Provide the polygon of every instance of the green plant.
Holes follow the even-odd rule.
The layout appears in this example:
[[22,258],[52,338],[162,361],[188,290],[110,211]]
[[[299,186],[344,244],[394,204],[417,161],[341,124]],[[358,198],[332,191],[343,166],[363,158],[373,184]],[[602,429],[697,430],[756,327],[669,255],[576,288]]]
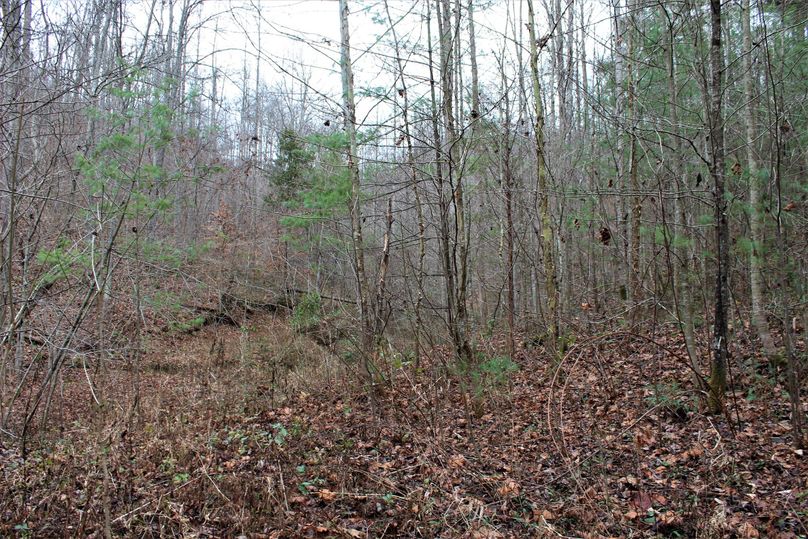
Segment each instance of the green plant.
[[320,295],[315,292],[311,292],[304,295],[294,309],[290,321],[292,328],[297,331],[304,331],[312,328],[320,323],[322,312],[322,303]]
[[475,364],[461,363],[458,367],[458,372],[461,380],[461,384],[472,396],[475,415],[481,414],[486,397],[501,390],[510,380],[511,375],[519,369],[518,365],[508,356],[497,356],[483,360]]
[[502,385],[509,381],[511,374],[519,370],[518,365],[512,361],[511,357],[503,356],[498,356],[487,360],[478,365],[472,372],[472,379],[479,385],[484,388],[494,388]]
[[280,446],[284,445],[286,439],[289,435],[288,431],[283,424],[279,423],[275,423],[271,425],[274,432],[272,437],[272,441],[277,445]]
[[190,477],[190,474],[186,472],[175,473],[172,479],[173,483],[176,484],[180,484],[184,483],[188,481]]
[[683,395],[682,391],[677,382],[654,385],[654,392],[645,399],[649,405],[661,408],[664,412],[676,419],[684,421],[692,410],[692,406]]
[[196,317],[186,322],[169,322],[169,328],[173,331],[183,333],[187,333],[200,328],[203,326],[206,320],[204,317]]
[[325,484],[325,480],[321,478],[317,477],[300,483],[299,482],[298,489],[301,493],[301,494],[306,495],[310,494],[311,490]]

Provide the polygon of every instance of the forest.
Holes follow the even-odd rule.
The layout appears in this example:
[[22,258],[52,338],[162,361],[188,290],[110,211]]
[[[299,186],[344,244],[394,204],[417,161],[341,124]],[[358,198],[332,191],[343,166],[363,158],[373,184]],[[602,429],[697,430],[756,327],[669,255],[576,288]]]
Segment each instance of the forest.
[[237,0],[0,0],[0,537],[348,537],[541,537],[808,538],[808,386],[808,0]]

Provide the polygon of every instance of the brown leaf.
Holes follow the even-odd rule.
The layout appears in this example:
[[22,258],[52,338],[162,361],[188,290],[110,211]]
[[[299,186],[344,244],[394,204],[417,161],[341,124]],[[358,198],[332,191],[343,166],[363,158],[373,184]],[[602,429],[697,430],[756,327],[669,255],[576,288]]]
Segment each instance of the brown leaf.
[[650,496],[646,492],[640,491],[634,495],[631,502],[640,512],[644,513],[650,508],[652,507],[652,501]]
[[556,515],[551,511],[547,509],[540,510],[542,511],[535,510],[534,513],[536,517],[540,517],[547,521],[551,521],[556,519]]
[[465,466],[466,462],[467,462],[464,456],[459,454],[457,454],[450,457],[448,463],[450,468],[455,469],[459,469]]
[[609,246],[611,239],[611,231],[606,227],[602,227],[599,232],[599,241],[604,245]]
[[520,491],[520,486],[517,482],[512,479],[508,479],[501,487],[497,489],[497,493],[501,496],[506,497],[504,496],[518,495]]
[[761,536],[758,531],[750,522],[744,522],[739,526],[738,531],[739,536],[743,538],[757,538]]
[[496,530],[489,528],[482,528],[472,532],[471,537],[474,539],[497,539],[505,536],[501,533]]

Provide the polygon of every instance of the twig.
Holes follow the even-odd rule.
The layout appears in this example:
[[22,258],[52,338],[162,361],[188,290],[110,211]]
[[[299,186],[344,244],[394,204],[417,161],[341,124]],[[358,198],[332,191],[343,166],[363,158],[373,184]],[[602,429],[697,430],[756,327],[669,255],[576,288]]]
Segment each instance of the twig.
[[216,490],[222,497],[226,501],[231,504],[233,504],[232,500],[229,499],[221,490],[213,479],[208,473],[205,465],[200,456],[199,460],[201,464],[201,470],[205,477],[209,480]]
[[285,509],[288,513],[289,507],[286,492],[281,463],[278,461],[277,463],[278,465],[280,480],[284,503]]
[[95,390],[87,368],[86,361],[86,357],[82,354],[82,364],[83,368],[88,384],[90,391],[94,401],[95,401],[96,405],[100,406],[101,404],[95,392]]
[[159,502],[166,494],[172,494],[190,484],[198,480],[200,477],[195,477],[178,486],[171,490],[167,493],[161,494],[158,498],[150,500],[134,509],[115,518],[112,522],[114,523],[126,518],[146,507],[155,501]]

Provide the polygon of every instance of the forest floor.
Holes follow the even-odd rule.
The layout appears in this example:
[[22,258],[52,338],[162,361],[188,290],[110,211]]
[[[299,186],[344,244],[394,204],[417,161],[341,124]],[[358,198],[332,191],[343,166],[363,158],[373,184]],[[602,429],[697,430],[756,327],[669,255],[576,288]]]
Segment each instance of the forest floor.
[[159,337],[139,369],[111,368],[100,374],[94,403],[82,367],[68,368],[50,421],[63,427],[34,440],[25,459],[12,441],[0,442],[0,536],[37,537],[79,536],[190,537],[476,537],[808,537],[808,466],[802,453],[791,448],[787,401],[777,373],[751,354],[737,353],[733,361],[734,387],[725,416],[705,415],[676,333],[661,330],[644,338],[620,332],[574,343],[557,370],[539,349],[523,349],[512,363],[494,361],[474,376],[446,367],[448,355],[423,358],[418,370],[400,359],[386,359],[388,380],[373,404],[347,368],[279,318],[263,316],[252,319],[248,328],[207,327],[192,335]]

